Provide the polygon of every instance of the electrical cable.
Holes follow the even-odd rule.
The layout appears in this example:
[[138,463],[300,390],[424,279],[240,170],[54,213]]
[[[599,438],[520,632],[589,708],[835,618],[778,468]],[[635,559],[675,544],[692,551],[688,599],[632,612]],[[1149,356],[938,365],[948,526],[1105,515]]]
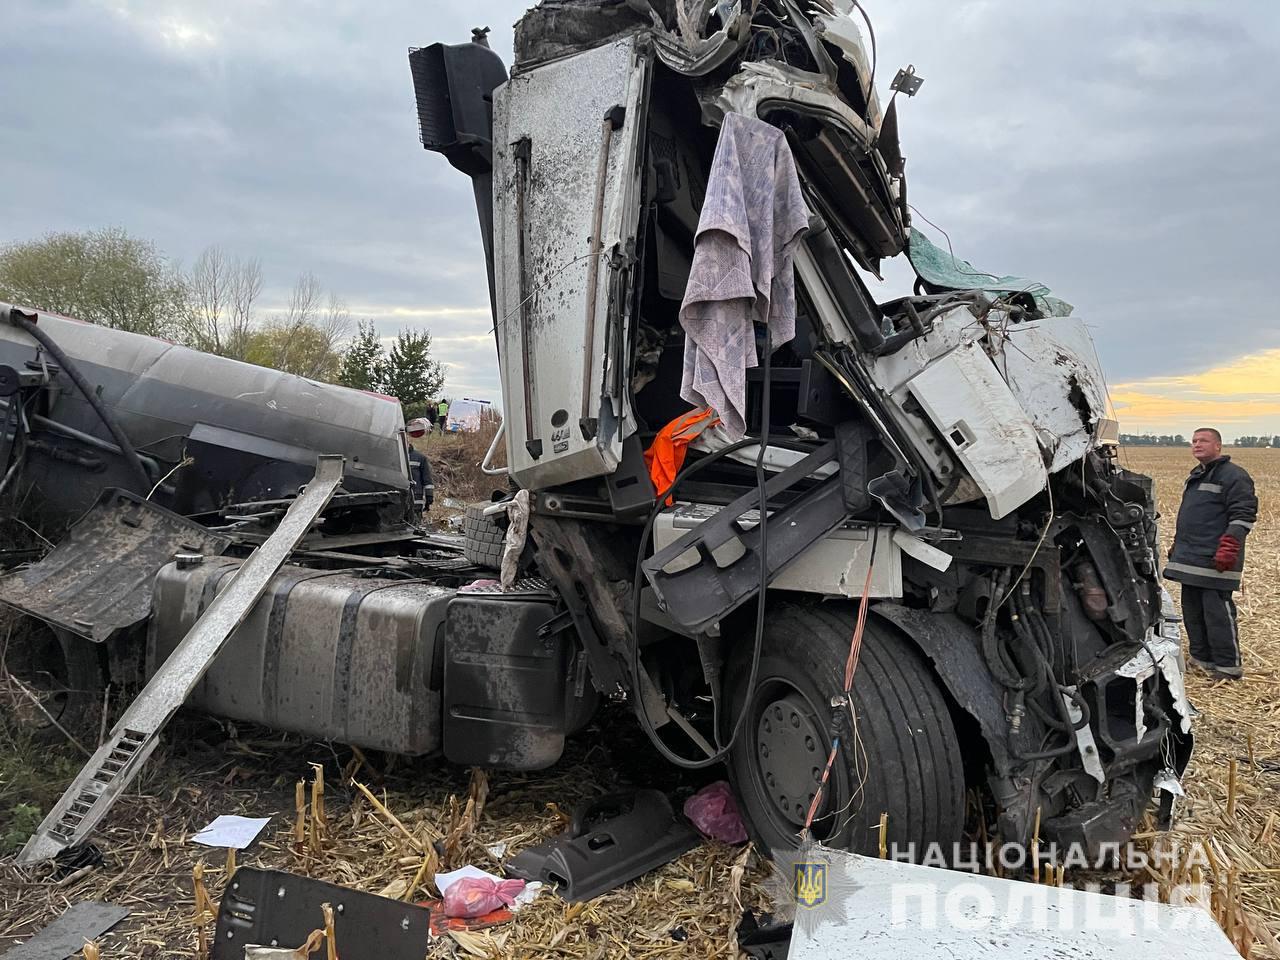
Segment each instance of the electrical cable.
[[[873,572],[878,541],[878,522],[873,528],[872,549],[846,664],[841,695],[833,700],[833,705],[839,709],[848,708],[850,715],[854,717],[852,706],[852,686],[859,658],[869,604],[870,586]],[[841,740],[838,730],[833,730],[832,746],[817,789],[808,810],[804,827],[805,833],[809,830],[821,801]]]
[[1001,601],[1001,607],[1012,595],[1034,563],[1037,556],[1047,537],[1048,533],[1056,518],[1053,494],[1051,481],[1047,481],[1045,488],[1048,498],[1049,516],[1031,555],[1019,574]]
[[656,749],[670,762],[684,769],[703,769],[723,761],[734,747],[753,702],[763,641],[765,593],[768,583],[767,542],[767,492],[763,461],[769,444],[769,419],[771,412],[771,335],[766,325],[764,346],[761,427],[759,438],[746,437],[716,451],[708,457],[682,469],[665,491],[658,492],[641,536],[633,575],[631,680],[634,691],[639,695],[641,666],[639,633],[640,619],[641,565],[654,523],[668,496],[685,479],[732,452],[752,444],[759,444],[755,468],[759,505],[758,519],[760,564],[753,650],[746,695],[727,744],[720,745],[718,730],[714,731],[717,749],[709,757],[693,760],[678,755],[661,739],[653,725],[642,697],[637,712],[643,730]]

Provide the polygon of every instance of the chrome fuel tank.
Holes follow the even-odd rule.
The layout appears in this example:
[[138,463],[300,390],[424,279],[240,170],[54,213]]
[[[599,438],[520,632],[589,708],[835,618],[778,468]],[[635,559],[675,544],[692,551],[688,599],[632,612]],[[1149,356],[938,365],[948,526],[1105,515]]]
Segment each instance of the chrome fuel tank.
[[[187,704],[218,715],[363,747],[413,755],[435,752],[440,747],[445,616],[456,590],[422,583],[363,577],[348,571],[326,571],[286,565],[194,690]],[[157,575],[147,645],[148,676],[163,662],[239,566],[239,559],[209,557],[191,566],[168,563]]]

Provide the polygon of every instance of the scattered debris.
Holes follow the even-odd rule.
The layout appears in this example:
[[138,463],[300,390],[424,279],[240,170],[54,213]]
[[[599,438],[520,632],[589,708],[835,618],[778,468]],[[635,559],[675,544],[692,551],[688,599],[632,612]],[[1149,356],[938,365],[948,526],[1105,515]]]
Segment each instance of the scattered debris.
[[790,922],[778,922],[768,913],[757,916],[752,910],[745,910],[741,921],[737,929],[738,946],[753,960],[786,960],[792,937],[793,927]]
[[481,916],[503,907],[513,907],[517,897],[523,891],[526,883],[523,879],[502,879],[478,872],[482,874],[457,877],[446,886],[442,884],[440,875],[437,875],[437,885],[442,891],[442,901],[445,915],[452,918],[473,918]]
[[[508,861],[504,869],[512,876],[556,885],[559,895],[572,903],[590,900],[676,858],[699,844],[700,836],[689,825],[677,820],[665,795],[655,790],[640,790],[632,794],[615,794],[587,803],[576,812],[568,830],[558,838],[523,851]],[[604,815],[613,812],[613,818],[604,819]]]
[[41,930],[27,942],[14,947],[4,953],[5,960],[63,960],[80,952],[87,942],[94,940],[129,915],[130,909],[117,905],[91,901],[82,901],[71,906],[57,919]]
[[684,814],[702,834],[713,839],[732,844],[744,843],[749,837],[729,784],[725,781],[718,781],[700,790],[689,798],[683,806]]
[[191,838],[193,842],[212,847],[239,849],[243,850],[253,844],[261,832],[270,821],[271,817],[253,818],[236,815],[220,815]]
[[[247,946],[285,947],[301,944],[309,951],[316,949],[315,933],[320,920],[325,921],[320,940],[330,948],[329,956],[375,955],[381,960],[421,960],[430,939],[430,909],[285,872],[244,868],[235,873],[222,899],[210,960],[243,960]],[[298,950],[299,957],[308,955]]]

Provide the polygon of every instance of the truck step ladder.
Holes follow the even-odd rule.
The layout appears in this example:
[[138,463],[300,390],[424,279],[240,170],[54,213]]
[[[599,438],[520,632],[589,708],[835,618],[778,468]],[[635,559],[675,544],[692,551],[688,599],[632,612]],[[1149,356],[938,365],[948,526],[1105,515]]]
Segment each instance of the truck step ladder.
[[262,596],[267,585],[328,504],[343,478],[344,457],[320,456],[315,476],[292,504],[272,535],[250,555],[150,680],[21,851],[18,863],[30,863],[50,858],[87,838],[139,771],[157,745],[160,731],[188,696],[227,641]]

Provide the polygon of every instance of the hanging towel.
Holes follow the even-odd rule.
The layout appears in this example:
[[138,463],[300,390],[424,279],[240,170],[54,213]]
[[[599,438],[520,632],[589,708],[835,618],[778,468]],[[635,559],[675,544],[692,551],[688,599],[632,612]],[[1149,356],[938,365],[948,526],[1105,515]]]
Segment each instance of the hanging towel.
[[712,406],[723,420],[723,427],[735,441],[745,435],[746,369],[758,365],[754,323],[766,324],[773,348],[794,338],[795,314],[793,252],[810,219],[790,149],[781,130],[755,118],[729,112],[722,125],[699,221],[691,270],[679,316],[686,338],[680,396],[691,404]]

